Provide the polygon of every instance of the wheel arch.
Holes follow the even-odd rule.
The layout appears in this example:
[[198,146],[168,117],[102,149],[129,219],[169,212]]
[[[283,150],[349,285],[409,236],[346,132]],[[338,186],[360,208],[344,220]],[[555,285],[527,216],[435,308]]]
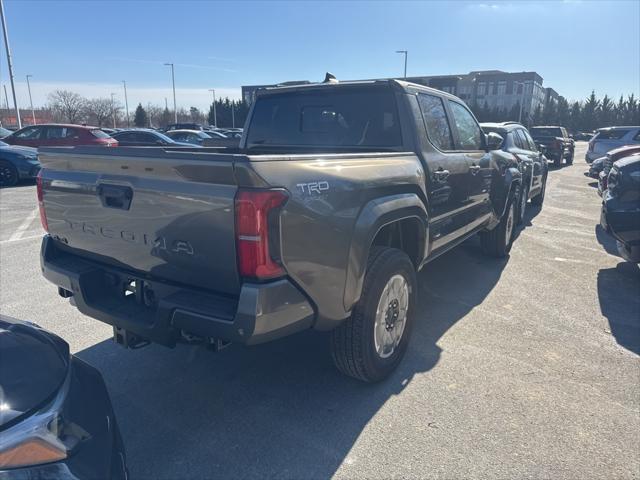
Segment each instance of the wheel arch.
[[360,298],[369,253],[373,245],[384,245],[394,247],[404,251],[410,258],[416,269],[421,265],[426,255],[428,234],[428,215],[423,201],[414,193],[403,193],[375,199],[368,202],[363,208],[357,218],[354,226],[348,258],[343,300],[345,311],[350,311],[354,305]]

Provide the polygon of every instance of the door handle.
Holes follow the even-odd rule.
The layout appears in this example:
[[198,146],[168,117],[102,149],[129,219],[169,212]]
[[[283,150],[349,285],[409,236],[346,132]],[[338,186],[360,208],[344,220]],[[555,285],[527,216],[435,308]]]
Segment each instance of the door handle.
[[437,181],[442,182],[446,181],[450,174],[451,173],[447,170],[440,169],[434,172],[434,177]]
[[470,171],[472,175],[475,175],[480,171],[481,167],[477,165],[471,165],[469,168]]

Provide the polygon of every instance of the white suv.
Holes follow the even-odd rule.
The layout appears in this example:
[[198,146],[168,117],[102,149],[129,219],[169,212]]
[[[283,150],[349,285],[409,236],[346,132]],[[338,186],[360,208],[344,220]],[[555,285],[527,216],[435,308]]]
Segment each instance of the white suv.
[[621,126],[617,127],[611,127],[598,129],[596,134],[589,142],[589,146],[585,158],[587,163],[591,163],[596,159],[605,156],[607,152],[615,148],[628,145],[640,144],[640,126]]

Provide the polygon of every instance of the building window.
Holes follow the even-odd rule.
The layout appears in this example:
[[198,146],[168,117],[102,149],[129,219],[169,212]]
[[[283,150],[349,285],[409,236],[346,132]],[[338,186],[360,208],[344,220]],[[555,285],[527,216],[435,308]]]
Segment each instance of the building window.
[[477,89],[477,94],[480,95],[485,95],[485,83],[483,82],[478,82]]
[[505,95],[506,93],[506,81],[501,81],[499,82],[498,83],[497,94],[500,95]]

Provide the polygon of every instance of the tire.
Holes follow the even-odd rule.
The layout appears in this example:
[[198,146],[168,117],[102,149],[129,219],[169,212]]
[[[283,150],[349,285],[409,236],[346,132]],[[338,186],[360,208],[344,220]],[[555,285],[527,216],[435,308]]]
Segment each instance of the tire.
[[560,152],[554,159],[554,166],[556,167],[560,167],[562,164],[563,156],[563,152]]
[[573,163],[575,151],[573,150],[570,151],[570,155],[566,160],[566,164],[568,165],[572,165]]
[[527,184],[521,190],[518,198],[517,221],[518,226],[523,223],[526,210],[527,200],[528,202],[529,188]]
[[509,199],[504,213],[498,225],[492,230],[480,233],[482,249],[486,255],[498,258],[505,258],[509,253],[513,243],[516,220],[517,220],[517,206],[515,202],[517,196],[512,195]]
[[19,175],[17,170],[13,164],[5,160],[0,160],[0,187],[6,187],[13,186],[17,184],[19,180]]
[[[369,257],[361,296],[350,318],[331,332],[331,350],[334,363],[340,372],[365,382],[378,382],[390,375],[400,362],[405,354],[413,325],[417,284],[415,268],[407,255],[399,249],[384,247],[373,247]],[[399,292],[406,292],[396,298],[386,296],[390,284],[396,286]],[[403,325],[395,322],[402,317],[403,303],[406,307]],[[395,342],[389,342],[385,351],[384,341],[392,339],[394,335],[398,335]],[[385,328],[389,319],[393,320],[393,328]],[[383,310],[378,308],[381,302],[387,303]],[[376,326],[381,327],[376,336]]]
[[544,175],[542,182],[542,188],[538,194],[534,197],[531,200],[532,205],[538,206],[542,206],[545,196],[546,193],[547,175]]
[[626,245],[618,240],[616,240],[617,249],[621,257],[628,262],[633,263],[640,263],[640,247],[636,246],[634,247],[630,247]]

